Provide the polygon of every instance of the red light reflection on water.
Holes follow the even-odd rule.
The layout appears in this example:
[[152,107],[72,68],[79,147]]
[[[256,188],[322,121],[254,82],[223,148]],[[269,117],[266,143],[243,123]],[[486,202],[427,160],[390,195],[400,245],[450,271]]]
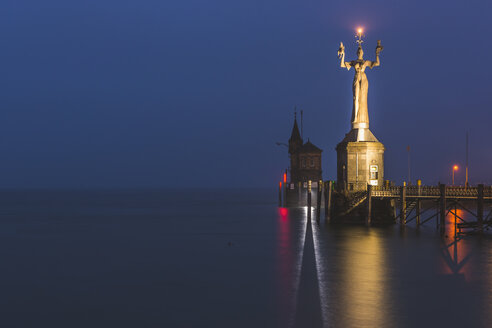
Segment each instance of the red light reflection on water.
[[279,305],[278,309],[279,313],[278,317],[280,321],[285,320],[282,324],[284,327],[288,325],[289,318],[284,314],[292,312],[292,295],[291,295],[293,284],[294,275],[293,272],[293,265],[296,261],[292,243],[291,228],[290,224],[292,223],[289,219],[289,210],[286,208],[279,208],[278,210],[277,227],[277,255],[276,274]]

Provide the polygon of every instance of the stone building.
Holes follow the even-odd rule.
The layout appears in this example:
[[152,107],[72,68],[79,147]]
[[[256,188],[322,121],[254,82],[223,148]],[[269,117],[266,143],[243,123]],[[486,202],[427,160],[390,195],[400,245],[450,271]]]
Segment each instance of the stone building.
[[368,184],[379,186],[383,185],[384,173],[384,154],[385,148],[383,144],[379,142],[369,129],[352,129],[336,147],[337,155],[337,177],[338,187],[343,190],[352,191],[365,190]]
[[295,117],[294,124],[289,142],[290,168],[290,174],[291,182],[297,184],[298,182],[317,181],[322,180],[321,156],[322,150],[314,145],[308,140],[305,144],[303,141],[301,134],[300,134],[296,118]]

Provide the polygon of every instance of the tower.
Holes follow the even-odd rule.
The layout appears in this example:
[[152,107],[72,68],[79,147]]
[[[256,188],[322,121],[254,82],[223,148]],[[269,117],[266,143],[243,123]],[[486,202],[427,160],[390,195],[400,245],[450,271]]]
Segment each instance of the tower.
[[289,140],[289,149],[291,173],[290,178],[293,183],[322,180],[321,157],[322,150],[310,142],[303,143],[303,140],[299,132],[296,116],[295,115],[294,123],[290,139]]
[[301,181],[299,177],[301,176],[299,171],[300,167],[299,162],[300,164],[299,157],[299,149],[303,146],[303,141],[300,135],[298,126],[297,121],[296,115],[295,113],[294,123],[291,134],[288,144],[290,160],[291,176],[291,182],[296,182]]

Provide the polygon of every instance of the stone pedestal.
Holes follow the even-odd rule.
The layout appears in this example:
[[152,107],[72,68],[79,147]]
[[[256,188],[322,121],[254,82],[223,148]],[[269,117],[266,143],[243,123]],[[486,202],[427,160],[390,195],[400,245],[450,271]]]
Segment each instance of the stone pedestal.
[[337,153],[337,184],[339,189],[350,192],[354,191],[367,190],[367,184],[378,186],[384,185],[384,145],[380,143],[368,128],[353,128],[336,147]]

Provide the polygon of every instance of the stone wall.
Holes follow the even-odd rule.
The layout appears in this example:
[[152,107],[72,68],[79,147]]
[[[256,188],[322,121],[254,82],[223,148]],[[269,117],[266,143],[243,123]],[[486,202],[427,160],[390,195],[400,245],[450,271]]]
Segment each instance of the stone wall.
[[384,179],[384,147],[382,143],[378,142],[373,142],[359,141],[357,142],[342,142],[337,147],[337,180],[339,188],[345,189],[349,191],[364,190],[367,188],[367,184],[378,185],[383,185]]

